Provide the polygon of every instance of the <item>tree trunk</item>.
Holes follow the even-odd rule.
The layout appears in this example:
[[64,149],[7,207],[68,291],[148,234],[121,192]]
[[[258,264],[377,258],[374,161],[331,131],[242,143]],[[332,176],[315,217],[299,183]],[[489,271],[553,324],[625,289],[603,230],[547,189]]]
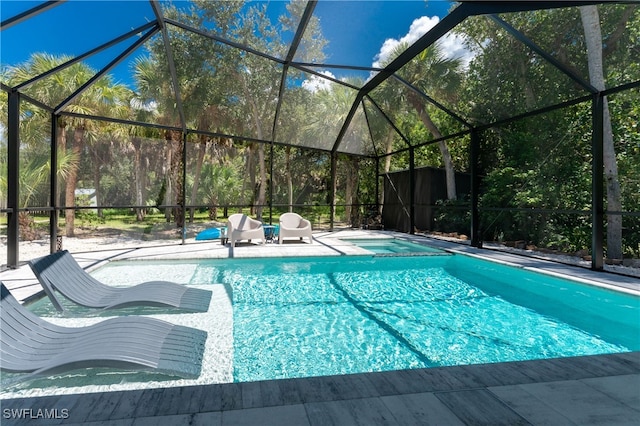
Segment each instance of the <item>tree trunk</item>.
[[[66,125],[63,121],[62,118],[58,118],[58,125],[57,140],[58,152],[62,154],[66,154],[66,142],[67,138],[66,129]],[[62,205],[62,180],[60,179],[58,183],[56,198],[58,201],[59,205]],[[59,164],[55,164],[55,168],[57,174],[59,171]],[[60,158],[60,156],[57,157]]]
[[84,127],[80,125],[74,129],[74,135],[71,149],[73,157],[77,159],[78,162],[76,166],[71,167],[67,179],[65,193],[65,207],[68,207],[65,211],[65,233],[67,237],[75,237],[74,227],[75,229],[75,210],[72,208],[75,207],[75,193],[78,177],[84,132]]
[[[96,201],[97,207],[102,205],[101,183],[101,177],[100,168],[97,164],[94,168],[94,174],[93,178],[95,194]],[[97,217],[102,218],[104,217],[103,210],[102,208],[97,208]]]
[[[135,136],[132,140],[132,144],[134,148],[134,162],[133,166],[135,194],[135,202],[138,207],[146,204],[144,198],[142,177],[145,173],[142,168],[141,153],[141,139]],[[143,221],[145,217],[145,209],[141,208],[136,208],[136,221]]]
[[350,166],[348,172],[348,180],[347,187],[349,190],[348,202],[350,205],[350,212],[348,216],[352,228],[359,228],[361,221],[358,189],[359,185],[359,158],[352,158],[350,161]]
[[[447,197],[450,200],[455,200],[457,196],[455,176],[455,172],[451,156],[445,141],[440,141],[438,144],[442,157],[445,170],[446,181]],[[411,92],[408,97],[410,103],[414,107],[423,123],[435,139],[439,139],[443,136],[429,115],[422,101],[418,97],[418,95]]]
[[[393,129],[389,129],[386,140],[386,144],[385,153],[390,154],[393,149],[393,143],[395,132]],[[378,198],[378,203],[379,205],[378,210],[378,214],[382,214],[383,210],[384,200],[384,187],[379,191]],[[383,171],[386,177],[390,169],[391,161],[391,155],[386,155],[384,160]]]
[[[602,56],[603,52],[602,43],[603,43],[598,10],[597,6],[583,6],[579,8],[583,25],[587,50],[590,81],[595,88],[602,91],[605,89],[605,81]],[[621,191],[618,176],[618,172],[611,120],[607,99],[604,97],[603,144],[603,159],[607,198],[607,211],[622,212]],[[607,217],[607,258],[614,259],[619,259],[623,258],[622,247],[622,216],[610,213]]]
[[[199,144],[197,144],[198,150],[198,155],[196,164],[196,168],[194,172],[194,176],[193,185],[191,193],[191,204],[196,204],[197,194],[199,188],[199,184],[201,172],[207,147],[207,140],[205,136],[201,136],[201,140]],[[193,223],[195,210],[192,206],[190,209],[189,223]]]
[[[173,145],[171,136],[168,133],[165,138],[166,142],[164,151],[165,151],[163,170],[163,176],[165,184],[165,190],[162,202],[165,206],[173,204],[173,182],[171,174],[172,174],[173,153]],[[165,219],[167,223],[171,222],[171,207],[165,207],[164,212]]]
[[334,152],[331,155],[331,169],[330,174],[331,178],[330,199],[330,217],[331,223],[330,230],[333,231],[333,226],[335,221],[336,211],[337,185],[338,187],[337,176],[337,156]]
[[264,148],[264,144],[260,142],[258,152],[259,166],[260,180],[258,190],[257,208],[256,215],[258,220],[262,220],[262,214],[266,200],[266,184],[267,180]]
[[[264,144],[260,143],[258,149],[259,182],[257,182],[257,201],[255,198],[255,192],[252,192],[254,199],[252,201],[252,205],[256,210],[256,215],[258,220],[262,220],[262,215],[263,207],[266,201],[266,170],[264,150]],[[244,75],[239,78],[243,85],[244,92],[247,99],[249,100],[256,129],[257,139],[264,140],[260,117],[260,109],[257,104],[255,97],[250,92],[246,81]],[[255,175],[255,171],[251,170],[252,176],[252,188],[256,190]]]
[[249,182],[249,189],[250,197],[249,204],[251,205],[250,209],[250,213],[252,216],[255,212],[256,196],[256,177],[254,163],[254,158],[253,145],[250,145],[247,151],[247,167]]
[[171,170],[171,177],[175,195],[175,207],[172,208],[173,216],[176,227],[181,228],[184,224],[183,208],[184,204],[184,192],[186,188],[184,188],[182,176],[183,172],[183,149],[185,148],[181,137],[177,138],[175,134],[172,138],[173,152],[173,156]]
[[353,172],[350,161],[348,161],[348,166],[346,170],[345,183],[345,219],[353,228],[354,224],[350,222],[352,218],[353,189],[353,178],[352,174]]

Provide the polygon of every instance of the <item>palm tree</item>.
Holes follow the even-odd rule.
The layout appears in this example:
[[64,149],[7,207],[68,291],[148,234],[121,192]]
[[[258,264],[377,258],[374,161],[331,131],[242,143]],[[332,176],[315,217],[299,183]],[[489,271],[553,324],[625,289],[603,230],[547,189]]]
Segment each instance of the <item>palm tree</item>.
[[[95,190],[96,202],[98,206],[104,205],[103,188],[103,171],[112,169],[112,167],[117,161],[118,157],[128,158],[128,154],[134,150],[129,139],[129,127],[118,123],[106,123],[97,127],[95,137],[89,138],[93,142],[88,145],[88,153],[90,157],[90,162],[92,166],[93,187]],[[97,213],[99,217],[103,217],[103,210],[99,207]]]
[[[114,83],[109,75],[96,81],[65,108],[70,112],[101,116],[121,117],[128,114],[130,93],[126,86]],[[24,88],[24,92],[49,105],[56,105],[63,101],[97,73],[83,63],[76,63],[34,83]],[[95,140],[98,126],[95,121],[79,118],[65,119],[59,118],[58,123],[58,147],[62,153],[66,152],[67,144],[67,129],[74,130],[70,154],[74,160],[77,165],[86,140]],[[34,54],[28,61],[10,69],[10,82],[25,82],[50,70],[61,64],[69,61],[72,57],[44,54]],[[78,177],[78,167],[72,167],[67,174],[65,193],[65,227],[67,236],[74,236],[75,200],[75,193]]]
[[[430,95],[434,98],[448,100],[454,99],[462,79],[461,72],[462,63],[460,59],[454,58],[446,58],[439,44],[435,43],[424,50],[410,61],[398,71],[398,75],[411,85],[423,93]],[[431,116],[426,100],[417,91],[407,87],[402,95],[413,108],[423,124],[435,139],[442,138],[442,134]],[[455,171],[450,153],[446,141],[439,141],[438,145],[441,153],[446,175],[447,198],[451,200],[456,199]],[[401,43],[396,47],[387,64],[409,47],[406,43]]]
[[[306,132],[318,135],[323,135],[326,139],[325,143],[331,143],[338,134],[356,98],[355,90],[345,85],[334,84],[330,89],[319,90],[314,96],[317,110],[314,111],[316,119],[306,128]],[[345,219],[352,221],[352,205],[357,204],[357,175],[358,164],[357,160],[352,159],[345,178]],[[351,134],[345,134],[343,140],[362,140],[362,135],[357,134],[360,129],[356,128],[350,128]],[[333,209],[335,209],[335,195],[338,184],[337,180],[333,183],[334,203]],[[356,87],[361,86],[361,81],[355,80],[348,81]]]
[[[180,127],[179,115],[176,109],[176,99],[167,67],[165,66],[166,62],[159,53],[148,57],[142,57],[137,59],[134,66],[134,76],[136,81],[138,102],[142,105],[153,106],[152,113],[155,123],[166,125]],[[181,180],[179,179],[181,155],[181,133],[177,131],[167,130],[162,133],[166,142],[162,154],[164,159],[163,176],[165,190],[163,200],[157,200],[164,204],[173,204],[180,191]],[[172,208],[165,208],[165,217],[167,221],[171,221]],[[182,226],[180,219],[176,216],[176,225]],[[159,45],[156,49],[160,49]]]
[[225,164],[213,164],[209,163],[204,165],[202,174],[203,178],[204,198],[205,202],[210,205],[209,212],[209,218],[212,220],[217,220],[217,207],[221,205],[227,205],[236,203],[241,194],[242,186],[240,176],[242,167],[241,158],[237,156],[237,161],[232,161]]
[[[115,84],[111,76],[108,75],[99,79],[71,104],[66,108],[71,112],[90,115],[120,118],[127,116],[130,112],[128,100],[133,96],[127,85]],[[99,134],[106,126],[93,120],[82,118],[74,118],[69,121],[69,125],[73,130],[73,137],[71,147],[71,153],[79,159],[87,142],[91,143],[96,141]],[[74,168],[66,179],[65,200],[65,230],[67,236],[74,236],[75,223],[75,210],[68,207],[75,207],[75,193],[77,186],[79,168]],[[95,71],[84,65],[79,68],[74,76],[80,83],[84,78],[93,76]]]
[[[74,65],[51,76],[34,82],[23,88],[23,92],[48,105],[56,105],[62,101],[78,87],[77,83],[73,76],[80,74],[80,66]],[[26,62],[10,68],[8,72],[8,81],[11,86],[26,82],[72,59],[70,56],[56,56],[44,53],[35,53]],[[57,121],[57,143],[60,153],[65,153],[67,135],[66,131],[68,124],[64,118],[60,117]],[[50,116],[37,108],[34,113],[46,121],[50,120]]]
[[[380,108],[390,121],[397,123],[397,118],[406,113],[407,109],[402,101],[403,89],[399,84],[391,84],[392,80],[386,80],[370,94]],[[392,156],[390,155],[394,150],[394,148],[406,148],[406,143],[403,142],[401,146],[394,146],[397,142],[401,141],[397,132],[391,125],[382,125],[378,128],[374,127],[374,131],[378,130],[379,136],[384,142],[384,154],[388,154],[384,157],[383,170],[384,176],[388,176],[391,166]],[[378,206],[378,214],[382,214],[384,203],[384,189],[377,194]],[[376,123],[382,123],[382,121],[376,121]]]
[[[271,140],[271,127],[273,123],[273,109],[276,104],[279,86],[280,69],[271,63],[254,55],[248,54],[238,62],[234,73],[236,80],[242,87],[244,98],[241,102],[243,112],[246,118],[245,128],[252,130],[255,137],[260,140]],[[284,50],[279,34],[272,24],[266,12],[266,7],[252,6],[247,10],[246,14],[242,17],[243,21],[236,31],[235,37],[239,41],[258,48],[263,51],[276,54]],[[263,207],[266,203],[267,179],[264,143],[253,144],[249,145],[247,156],[251,188],[255,187],[255,173],[252,165],[254,152],[257,151],[259,181],[257,185],[258,193],[254,203],[257,218],[261,220]]]
[[[63,100],[94,74],[89,68],[81,64],[75,64],[46,78],[38,80],[23,88],[24,92],[46,104],[55,105]],[[70,60],[69,56],[55,56],[47,54],[34,54],[26,62],[10,68],[6,74],[9,85],[16,85],[30,80]],[[77,171],[79,160],[79,150],[66,153],[67,128],[69,122],[61,118],[58,121],[58,157],[59,163],[56,167],[61,176],[66,179],[68,187]],[[21,123],[21,139],[26,142],[31,141],[35,143],[41,142],[48,133],[42,129],[48,129],[48,124],[51,116],[38,108],[31,108],[28,103],[23,105],[28,111]],[[24,164],[21,173],[26,188],[33,188],[42,182],[44,169],[40,160]],[[73,235],[73,210],[66,210],[67,235]],[[34,192],[27,192],[24,203],[26,204]],[[67,206],[74,206],[74,200],[67,200]],[[80,107],[75,111],[83,111]]]

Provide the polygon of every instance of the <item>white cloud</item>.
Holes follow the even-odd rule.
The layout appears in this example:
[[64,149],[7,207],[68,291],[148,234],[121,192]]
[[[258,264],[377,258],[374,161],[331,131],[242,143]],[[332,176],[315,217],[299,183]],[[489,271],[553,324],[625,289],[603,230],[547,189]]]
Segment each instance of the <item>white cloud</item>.
[[438,16],[432,17],[423,16],[413,21],[407,34],[400,38],[399,40],[390,38],[386,40],[381,47],[380,51],[374,59],[373,67],[381,67],[381,64],[388,61],[395,48],[402,43],[412,44],[437,24],[440,20]]
[[463,38],[456,34],[449,34],[439,40],[443,51],[446,55],[446,56],[450,58],[460,58],[464,67],[466,68],[471,60],[474,58],[474,53],[466,48],[463,43]]
[[[317,92],[321,90],[331,90],[331,81],[316,75],[312,75],[309,79],[302,81],[302,87],[308,90],[313,93]],[[337,78],[330,71],[326,71],[326,70],[319,73],[334,79]]]
[[[403,43],[411,45],[437,24],[441,19],[436,16],[432,17],[424,16],[414,20],[411,25],[407,34],[399,39],[387,39],[381,47],[379,53],[374,57],[373,67],[381,67],[384,62],[388,61],[395,48],[399,45]],[[474,56],[471,52],[464,48],[463,41],[460,36],[452,34],[447,34],[439,40],[441,46],[446,56],[450,58],[461,58],[465,67]]]

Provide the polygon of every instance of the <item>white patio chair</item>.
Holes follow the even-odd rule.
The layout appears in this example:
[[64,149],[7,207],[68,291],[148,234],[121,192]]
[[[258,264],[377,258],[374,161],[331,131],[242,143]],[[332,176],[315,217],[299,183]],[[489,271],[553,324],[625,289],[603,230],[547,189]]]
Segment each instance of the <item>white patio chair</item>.
[[262,223],[243,214],[239,213],[229,216],[227,224],[227,236],[232,247],[235,247],[235,242],[241,240],[248,240],[249,242],[253,239],[260,239],[264,245],[266,243],[266,239]]
[[295,213],[288,212],[290,213],[285,213],[280,216],[279,227],[279,244],[282,244],[284,238],[298,237],[302,241],[304,237],[309,237],[309,243],[313,243],[312,230],[310,221]]

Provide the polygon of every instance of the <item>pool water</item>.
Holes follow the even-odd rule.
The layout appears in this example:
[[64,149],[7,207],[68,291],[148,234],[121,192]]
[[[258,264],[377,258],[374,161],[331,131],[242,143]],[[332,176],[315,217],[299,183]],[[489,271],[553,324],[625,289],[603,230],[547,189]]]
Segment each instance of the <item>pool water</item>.
[[[177,261],[131,261],[113,262],[91,273],[99,280],[114,285],[127,285],[145,280],[164,279],[197,286],[223,283],[232,302],[228,309],[228,338],[216,338],[217,326],[213,324],[207,343],[212,349],[227,345],[229,359],[224,368],[214,365],[226,356],[221,352],[203,361],[203,371],[219,371],[234,382],[484,363],[622,352],[640,350],[640,297],[560,279],[457,254],[442,256],[355,256],[257,259],[220,259]],[[197,325],[206,314],[173,314],[165,318],[191,318]],[[34,310],[46,317],[48,307],[41,303]],[[214,303],[210,311],[221,311]]]
[[396,238],[365,238],[357,239],[350,238],[341,240],[349,242],[359,247],[363,248],[379,255],[392,255],[415,254],[423,254],[427,253],[436,254],[448,254],[444,250],[417,243],[412,242]]
[[193,282],[211,279],[229,284],[233,290],[234,340],[234,380],[239,382],[266,379],[299,377],[545,358],[620,352],[640,349],[640,298],[592,287],[458,255],[396,258],[387,257],[272,259],[267,261],[233,260],[202,262],[192,278]]
[[639,318],[639,298],[611,292],[460,256],[433,257],[337,259],[306,259],[261,262],[241,260],[208,264],[206,276],[214,276],[233,287],[234,335],[234,379],[238,381],[337,374],[557,357],[618,352],[640,349]]

